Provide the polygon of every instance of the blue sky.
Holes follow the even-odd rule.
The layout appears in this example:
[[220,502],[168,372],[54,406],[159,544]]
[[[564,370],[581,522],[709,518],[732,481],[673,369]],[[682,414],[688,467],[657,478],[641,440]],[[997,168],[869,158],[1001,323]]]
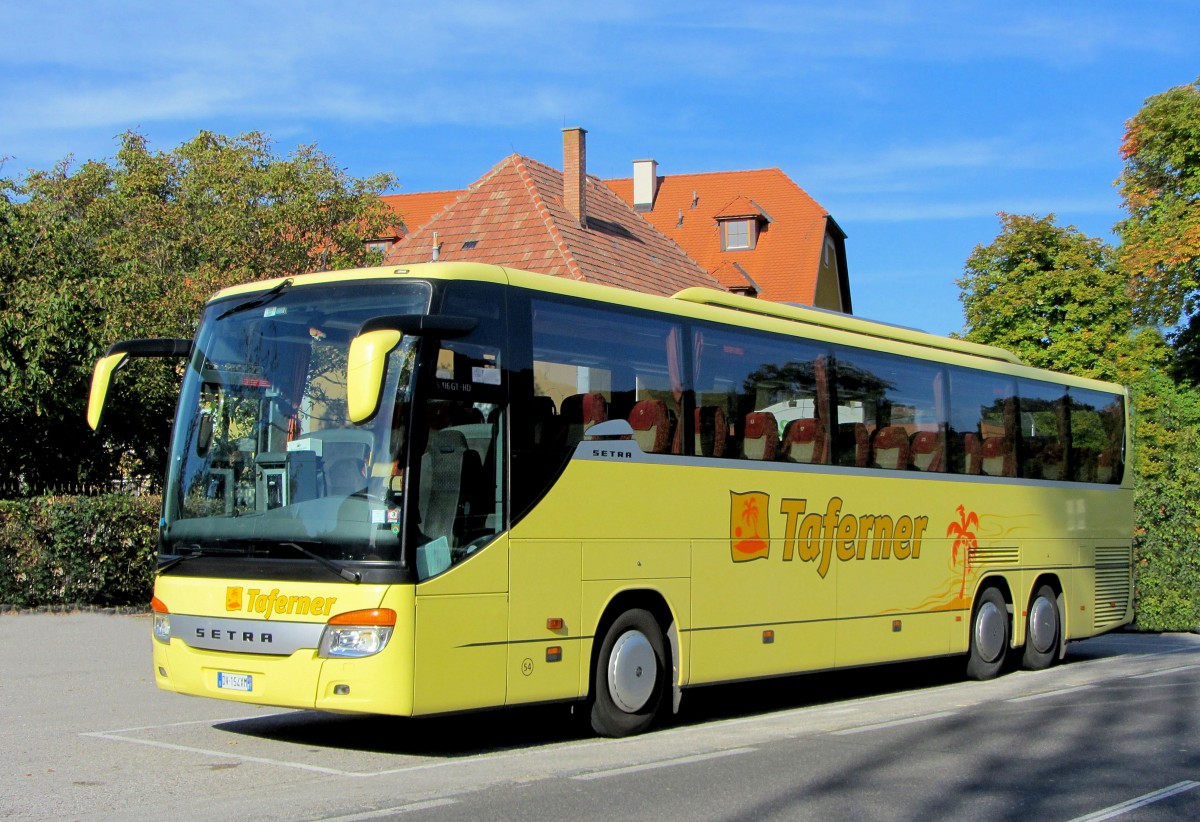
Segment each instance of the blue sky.
[[996,238],[999,212],[1047,214],[1105,240],[1122,214],[1115,186],[1124,124],[1149,96],[1200,77],[1200,10],[1192,0],[1149,2],[756,2],[609,0],[601,3],[475,0],[327,2],[72,2],[48,4],[0,0],[0,29],[8,33],[0,58],[0,173],[13,177],[73,155],[78,161],[112,157],[119,133],[136,127],[159,149],[168,150],[204,129],[230,134],[264,130],[283,153],[312,142],[357,176],[390,170],[406,192],[464,188],[512,151],[561,167],[561,128],[588,128],[588,171],[603,178],[630,176],[633,159],[655,158],[661,174],[780,167],[822,204],[845,230],[855,314],[944,333],[962,328],[956,281],[971,250]]

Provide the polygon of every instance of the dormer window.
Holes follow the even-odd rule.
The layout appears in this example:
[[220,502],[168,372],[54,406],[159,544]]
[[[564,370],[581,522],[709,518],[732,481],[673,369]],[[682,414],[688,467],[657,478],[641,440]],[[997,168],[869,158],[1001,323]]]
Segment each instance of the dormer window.
[[741,250],[749,250],[754,248],[756,237],[756,229],[755,220],[750,218],[740,218],[736,219],[720,219],[722,251]]
[[719,225],[721,250],[726,251],[752,250],[756,247],[759,234],[772,220],[761,207],[751,199],[740,194],[714,215]]

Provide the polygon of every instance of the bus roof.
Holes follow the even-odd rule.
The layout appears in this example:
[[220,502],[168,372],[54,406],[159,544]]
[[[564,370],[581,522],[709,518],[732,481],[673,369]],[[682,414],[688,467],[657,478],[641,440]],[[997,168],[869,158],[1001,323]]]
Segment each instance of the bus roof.
[[612,301],[652,308],[674,301],[751,314],[868,337],[901,342],[943,351],[954,352],[1015,365],[1027,365],[1020,358],[1004,349],[810,307],[770,302],[702,287],[687,288],[668,298],[599,285],[582,283],[514,269],[478,263],[442,262],[383,266],[350,270],[321,272],[250,282],[223,289],[212,298],[217,299],[269,289],[285,279],[292,279],[298,285],[354,280],[385,279],[401,276],[492,281],[559,293],[598,297],[604,292],[613,295]]
[[775,303],[702,287],[693,287],[677,293],[671,298],[688,302],[722,307],[754,314],[773,317],[810,325],[842,330],[865,336],[898,341],[1020,365],[1026,365],[1021,359],[1007,350],[954,338],[944,337],[917,330],[860,318],[836,312],[792,304]]

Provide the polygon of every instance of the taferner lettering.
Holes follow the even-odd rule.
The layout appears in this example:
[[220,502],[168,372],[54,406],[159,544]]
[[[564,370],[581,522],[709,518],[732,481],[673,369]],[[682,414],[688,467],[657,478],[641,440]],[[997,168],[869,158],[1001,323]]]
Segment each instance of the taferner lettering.
[[817,562],[817,575],[824,579],[835,554],[839,561],[862,560],[869,558],[873,560],[894,558],[900,560],[919,559],[924,533],[928,525],[928,517],[843,513],[843,499],[833,496],[828,501],[823,512],[808,510],[808,499],[781,499],[779,511],[784,517],[783,561],[792,561],[796,558],[803,562]]
[[315,597],[281,594],[279,588],[275,588],[265,593],[257,589],[248,589],[243,600],[230,600],[238,603],[238,610],[261,615],[265,619],[270,619],[276,615],[302,615],[329,616],[338,597]]

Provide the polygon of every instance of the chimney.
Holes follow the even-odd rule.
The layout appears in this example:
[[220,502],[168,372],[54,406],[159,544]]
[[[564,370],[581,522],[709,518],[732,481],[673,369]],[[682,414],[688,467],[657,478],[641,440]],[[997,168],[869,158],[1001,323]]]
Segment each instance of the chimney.
[[564,204],[568,212],[574,216],[582,228],[586,228],[586,130],[579,127],[563,128],[564,162],[563,160]]
[[634,160],[633,165],[633,204],[636,211],[641,212],[648,212],[653,210],[654,203],[657,192],[657,162],[651,158],[646,160]]

